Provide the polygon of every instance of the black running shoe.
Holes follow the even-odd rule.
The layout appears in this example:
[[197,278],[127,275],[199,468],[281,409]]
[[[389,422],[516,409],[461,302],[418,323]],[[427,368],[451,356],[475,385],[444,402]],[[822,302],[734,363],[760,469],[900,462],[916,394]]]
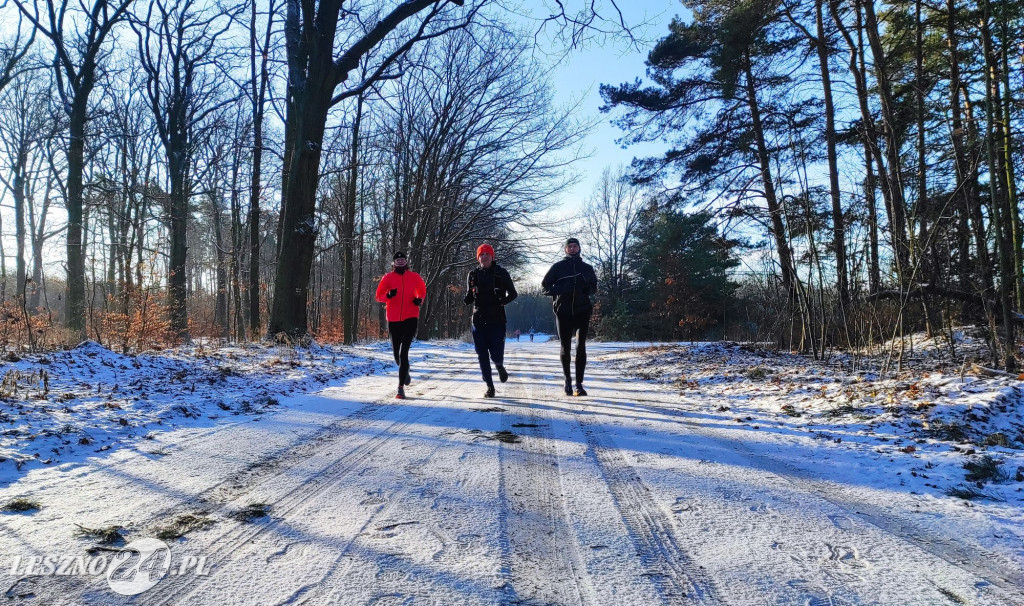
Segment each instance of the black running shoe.
[[396,399],[405,399],[406,397],[404,392],[404,388],[401,386],[399,386],[398,389],[396,396],[395,395]]
[[572,384],[571,379],[567,379],[565,380],[564,389],[564,393],[567,395],[572,396],[573,394]]
[[483,397],[487,398],[491,398],[495,397],[495,390],[493,386],[488,386],[486,391]]
[[503,365],[496,365],[499,378],[500,382],[503,383],[507,382],[509,375]]
[[581,384],[577,384],[575,390],[575,396],[586,396],[588,395],[586,391]]

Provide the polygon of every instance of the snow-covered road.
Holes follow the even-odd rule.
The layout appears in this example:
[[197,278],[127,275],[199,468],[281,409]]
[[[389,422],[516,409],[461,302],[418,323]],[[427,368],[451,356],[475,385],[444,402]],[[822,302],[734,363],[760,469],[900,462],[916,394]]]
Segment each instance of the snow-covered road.
[[[3,500],[26,493],[46,502],[34,515],[5,514],[0,521],[0,581],[11,603],[68,604],[625,604],[1024,604],[1024,574],[1011,556],[978,545],[980,520],[969,509],[886,490],[858,477],[856,457],[838,480],[833,459],[822,474],[818,450],[779,431],[755,433],[712,413],[714,402],[687,405],[678,392],[617,374],[610,365],[592,361],[586,382],[590,398],[562,396],[557,344],[521,342],[508,345],[506,365],[513,377],[487,400],[470,347],[414,343],[413,382],[406,401],[392,400],[393,376],[357,377],[313,395],[284,399],[279,412],[229,423],[167,432],[83,464],[37,470],[0,492]],[[122,525],[127,542],[178,527],[184,537],[170,540],[171,571],[151,588],[130,598],[114,593],[105,575],[26,574],[26,557],[78,558],[93,543],[73,536],[76,525],[89,528]],[[191,573],[180,565],[190,556],[204,559],[206,575]],[[245,518],[245,509],[260,504],[270,515]],[[593,356],[614,346],[591,345]]]

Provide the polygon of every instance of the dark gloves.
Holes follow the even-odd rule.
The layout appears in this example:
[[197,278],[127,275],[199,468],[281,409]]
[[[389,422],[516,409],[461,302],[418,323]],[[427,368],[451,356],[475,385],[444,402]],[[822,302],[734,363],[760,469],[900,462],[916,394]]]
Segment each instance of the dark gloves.
[[398,288],[396,288],[389,290],[386,294],[386,298],[390,299],[396,296],[398,292]]
[[464,299],[464,303],[468,305],[472,304],[475,300],[477,292],[476,278],[475,271],[469,273],[467,281],[467,293]]
[[413,299],[413,304],[418,307],[422,304],[423,300],[422,298],[417,297]]

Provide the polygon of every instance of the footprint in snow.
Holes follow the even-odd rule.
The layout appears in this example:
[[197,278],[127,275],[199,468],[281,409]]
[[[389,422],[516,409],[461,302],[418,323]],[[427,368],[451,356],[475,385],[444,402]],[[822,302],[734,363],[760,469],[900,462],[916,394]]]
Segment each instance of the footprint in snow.
[[838,529],[846,531],[852,530],[854,526],[853,520],[847,516],[843,515],[833,514],[828,516],[830,520]]
[[670,508],[673,513],[680,514],[684,513],[697,514],[700,508],[697,504],[689,500],[685,497],[677,497],[676,501]]
[[841,565],[857,568],[861,568],[866,567],[865,562],[861,560],[859,554],[855,548],[839,545],[833,545],[827,542],[826,545],[830,552],[829,560]]

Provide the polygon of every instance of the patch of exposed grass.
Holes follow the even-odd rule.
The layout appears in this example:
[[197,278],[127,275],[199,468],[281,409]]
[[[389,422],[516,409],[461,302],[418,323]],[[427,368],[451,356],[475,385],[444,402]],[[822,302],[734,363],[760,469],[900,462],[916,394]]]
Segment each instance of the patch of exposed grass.
[[1006,434],[999,432],[995,432],[985,437],[984,444],[988,446],[1010,447],[1010,442]]
[[965,479],[971,482],[976,482],[980,484],[990,481],[997,483],[1005,481],[1009,478],[1006,471],[1001,469],[1002,461],[996,459],[989,455],[984,455],[976,459],[968,461],[963,464],[963,468],[968,472]]
[[204,512],[199,512],[195,514],[183,514],[176,517],[169,525],[158,528],[155,534],[156,538],[163,540],[173,540],[179,538],[192,531],[203,528],[214,523],[213,520],[203,515]]
[[242,509],[230,515],[232,518],[243,523],[249,523],[258,518],[266,517],[269,513],[271,505],[263,503],[255,503],[247,505]]
[[991,496],[975,487],[961,484],[961,485],[949,487],[945,491],[945,495],[966,500],[973,500],[983,498],[988,498]]
[[39,510],[42,506],[38,502],[28,498],[21,497],[15,498],[7,502],[2,509],[9,512],[26,512]]
[[120,532],[124,528],[116,525],[98,528],[90,528],[75,524],[79,528],[75,532],[76,536],[94,540],[103,545],[120,544],[124,542],[124,537]]
[[771,370],[763,367],[755,367],[747,369],[745,373],[748,379],[755,380],[762,380],[771,374]]
[[956,604],[966,605],[970,603],[966,599],[951,591],[941,587],[938,587],[938,591],[951,601]]
[[511,444],[518,443],[521,441],[519,436],[509,431],[505,430],[500,430],[502,431],[495,432],[491,437],[504,443],[509,443]]
[[823,413],[826,417],[831,418],[854,414],[859,409],[848,403],[839,405],[827,410]]
[[967,432],[963,426],[954,422],[948,423],[944,423],[940,421],[936,421],[931,423],[927,431],[929,436],[940,440],[963,443],[968,441],[969,437]]

